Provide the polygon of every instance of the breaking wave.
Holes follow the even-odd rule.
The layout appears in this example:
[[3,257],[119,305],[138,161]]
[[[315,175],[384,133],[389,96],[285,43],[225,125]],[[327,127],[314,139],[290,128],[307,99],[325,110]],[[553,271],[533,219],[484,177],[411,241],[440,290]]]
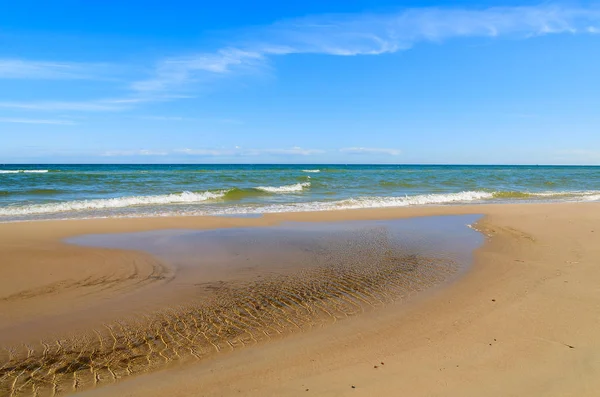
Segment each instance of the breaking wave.
[[7,174],[26,173],[47,173],[50,171],[48,170],[0,170],[0,174]]
[[[64,218],[87,216],[98,217],[131,217],[193,215],[227,215],[259,213],[321,211],[369,208],[382,208],[411,206],[523,201],[554,201],[575,202],[600,201],[600,190],[586,191],[538,192],[490,191],[466,191],[454,193],[442,193],[385,197],[381,196],[368,196],[329,201],[320,201],[271,203],[256,201],[235,204],[231,201],[237,201],[247,198],[299,192],[310,186],[310,181],[293,185],[286,185],[278,187],[261,187],[241,189],[237,188],[214,191],[198,192],[187,192],[149,196],[134,196],[105,199],[82,200],[53,203],[0,207],[0,216],[25,219],[33,215],[50,216],[57,213],[64,214]],[[86,212],[87,211],[114,209],[109,213],[103,214]],[[133,212],[124,208],[136,206],[147,207]],[[178,204],[189,204],[193,205],[177,209],[172,207]],[[219,205],[193,206],[202,203]]]
[[273,193],[287,193],[300,192],[306,188],[310,187],[310,182],[302,182],[304,183],[299,183],[291,185],[286,185],[277,187],[265,186],[260,186],[255,188],[255,189],[266,192]]
[[82,200],[70,201],[60,203],[36,204],[14,207],[0,208],[0,216],[9,216],[24,215],[43,214],[63,212],[121,208],[133,206],[170,204],[185,203],[197,203],[221,198],[226,194],[225,190],[220,192],[205,192],[201,193],[185,192],[175,194],[171,194],[148,196],[134,196],[105,199]]

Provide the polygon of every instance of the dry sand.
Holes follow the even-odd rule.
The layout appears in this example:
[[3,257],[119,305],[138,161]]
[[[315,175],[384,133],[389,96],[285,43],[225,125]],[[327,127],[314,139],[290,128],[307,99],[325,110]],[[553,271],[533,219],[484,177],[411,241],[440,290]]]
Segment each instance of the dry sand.
[[350,219],[381,219],[433,215],[478,213],[487,215],[476,227],[490,237],[477,253],[473,269],[457,282],[409,304],[395,304],[318,329],[222,355],[196,364],[155,372],[82,393],[92,396],[130,396],[245,395],[268,396],[296,395],[525,396],[597,396],[600,385],[600,204],[534,204],[409,208],[270,215],[255,219],[217,218],[181,218],[39,222],[0,225],[0,344],[36,338],[48,333],[83,328],[152,304],[163,298],[152,291],[175,276],[172,271],[144,253],[66,246],[60,239],[79,234],[150,230],[161,228],[203,228],[270,225],[285,220],[308,221],[330,221]]

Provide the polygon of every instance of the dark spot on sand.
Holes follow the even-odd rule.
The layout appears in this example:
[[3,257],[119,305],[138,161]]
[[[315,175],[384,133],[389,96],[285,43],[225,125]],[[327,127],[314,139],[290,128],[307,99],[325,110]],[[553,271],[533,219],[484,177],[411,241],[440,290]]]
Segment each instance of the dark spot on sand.
[[307,391],[309,391],[308,387],[305,391],[309,392]]
[[570,348],[571,349],[576,348],[574,346],[566,344],[566,346]]
[[351,388],[355,389],[356,388],[353,384],[351,387]]
[[376,365],[373,367],[376,369],[379,367]]
[[497,300],[493,299],[490,301],[494,302]]

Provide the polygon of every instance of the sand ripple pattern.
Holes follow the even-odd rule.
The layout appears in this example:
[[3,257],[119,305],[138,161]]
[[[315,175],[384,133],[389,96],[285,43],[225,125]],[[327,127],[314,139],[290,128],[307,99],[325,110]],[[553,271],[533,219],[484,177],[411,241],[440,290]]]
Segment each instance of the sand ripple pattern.
[[305,331],[358,314],[375,306],[400,299],[449,279],[460,267],[451,260],[426,258],[410,255],[398,256],[389,250],[357,259],[337,255],[327,259],[328,265],[303,270],[293,274],[266,276],[241,283],[210,283],[198,285],[200,303],[194,303],[135,318],[108,324],[84,334],[42,341],[35,345],[5,347],[0,353],[0,396],[55,396],[111,383],[130,376],[156,370],[172,364],[206,359],[218,353],[258,344],[293,333]]

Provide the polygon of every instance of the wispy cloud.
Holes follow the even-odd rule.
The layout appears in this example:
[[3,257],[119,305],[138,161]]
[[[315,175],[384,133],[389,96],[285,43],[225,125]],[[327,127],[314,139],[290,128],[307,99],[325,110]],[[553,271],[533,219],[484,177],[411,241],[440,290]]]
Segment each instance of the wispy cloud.
[[37,61],[17,59],[0,59],[0,79],[87,79],[98,78],[108,72],[109,67],[105,64],[99,64],[66,62]]
[[[320,15],[279,21],[270,25],[254,27],[231,33],[227,45],[211,50],[194,51],[157,61],[147,77],[126,82],[127,93],[121,98],[91,100],[82,102],[64,101],[30,102],[1,102],[0,107],[27,110],[65,111],[118,111],[131,109],[145,103],[165,101],[190,97],[203,85],[215,79],[263,70],[273,58],[293,54],[318,54],[332,56],[370,56],[393,53],[408,49],[422,42],[439,43],[453,39],[475,37],[497,38],[504,37],[528,38],[547,34],[600,34],[600,7],[578,7],[543,4],[529,7],[496,7],[485,9],[451,8],[418,8],[383,14],[344,14]],[[0,59],[0,78],[25,79],[71,79],[98,78],[114,65],[10,59]]]
[[193,149],[187,148],[174,150],[173,152],[187,155],[204,156],[259,156],[264,155],[287,156],[307,156],[324,153],[324,150],[314,149],[308,149],[299,147],[283,148],[268,148],[264,149],[246,148],[242,148],[237,146],[233,149]]
[[324,153],[324,150],[312,149],[307,149],[299,147],[283,148],[272,148],[262,149],[248,148],[248,149],[237,146],[233,148],[188,148],[169,150],[149,150],[145,149],[137,150],[115,150],[102,153],[102,156],[114,157],[119,156],[156,156],[179,155],[206,157],[239,157],[267,155],[284,156],[307,156]]
[[109,151],[102,153],[102,156],[110,157],[133,156],[165,156],[170,153],[166,151],[159,151],[143,149],[139,150],[121,150]]
[[0,123],[7,123],[30,124],[37,124],[60,125],[75,125],[76,123],[70,120],[58,120],[38,119],[34,119],[12,118],[0,118]]
[[198,55],[167,59],[159,63],[156,68],[154,77],[150,79],[141,81],[134,82],[131,87],[134,91],[143,92],[149,92],[164,91],[187,84],[195,82],[202,81],[202,72],[209,74],[226,74],[235,70],[248,69],[254,64],[260,63],[263,59],[264,55],[258,52],[250,51],[245,51],[233,48],[225,48],[213,53],[198,54]]
[[127,107],[122,104],[111,103],[99,100],[100,101],[82,101],[78,102],[62,101],[45,101],[23,102],[0,102],[0,108],[5,108],[25,110],[54,111],[89,111],[93,112],[98,111],[116,111],[125,109]]
[[48,101],[14,102],[10,101],[0,102],[0,108],[7,108],[23,110],[54,111],[86,111],[91,112],[114,111],[121,111],[130,109],[138,105],[143,103],[167,101],[175,99],[186,98],[189,96],[177,95],[154,95],[156,96],[114,98],[106,99],[101,99],[85,101]]
[[380,154],[396,156],[401,154],[401,151],[397,149],[383,148],[377,148],[355,147],[345,148],[339,149],[340,152],[350,154]]
[[241,149],[242,155],[250,156],[269,155],[282,155],[303,156],[307,156],[324,153],[324,150],[316,149],[307,149],[296,146],[291,148],[273,149]]
[[228,156],[235,155],[237,151],[230,149],[194,149],[187,148],[183,149],[179,149],[173,150],[173,153],[180,154],[195,156],[215,156],[213,157],[222,156]]
[[195,83],[204,81],[212,76],[221,76],[247,70],[253,70],[269,61],[271,57],[292,54],[321,54],[339,56],[375,55],[395,52],[408,49],[421,42],[440,42],[454,38],[515,36],[523,38],[549,34],[570,33],[585,33],[592,34],[600,32],[600,8],[583,8],[542,5],[530,7],[498,7],[481,10],[428,8],[410,9],[395,13],[383,14],[343,14],[316,16],[281,21],[269,26],[247,29],[240,35],[244,39],[232,39],[230,45],[212,52],[202,52],[179,57],[165,59],[159,62],[152,77],[132,83],[132,90],[140,92],[161,92],[188,89]]

